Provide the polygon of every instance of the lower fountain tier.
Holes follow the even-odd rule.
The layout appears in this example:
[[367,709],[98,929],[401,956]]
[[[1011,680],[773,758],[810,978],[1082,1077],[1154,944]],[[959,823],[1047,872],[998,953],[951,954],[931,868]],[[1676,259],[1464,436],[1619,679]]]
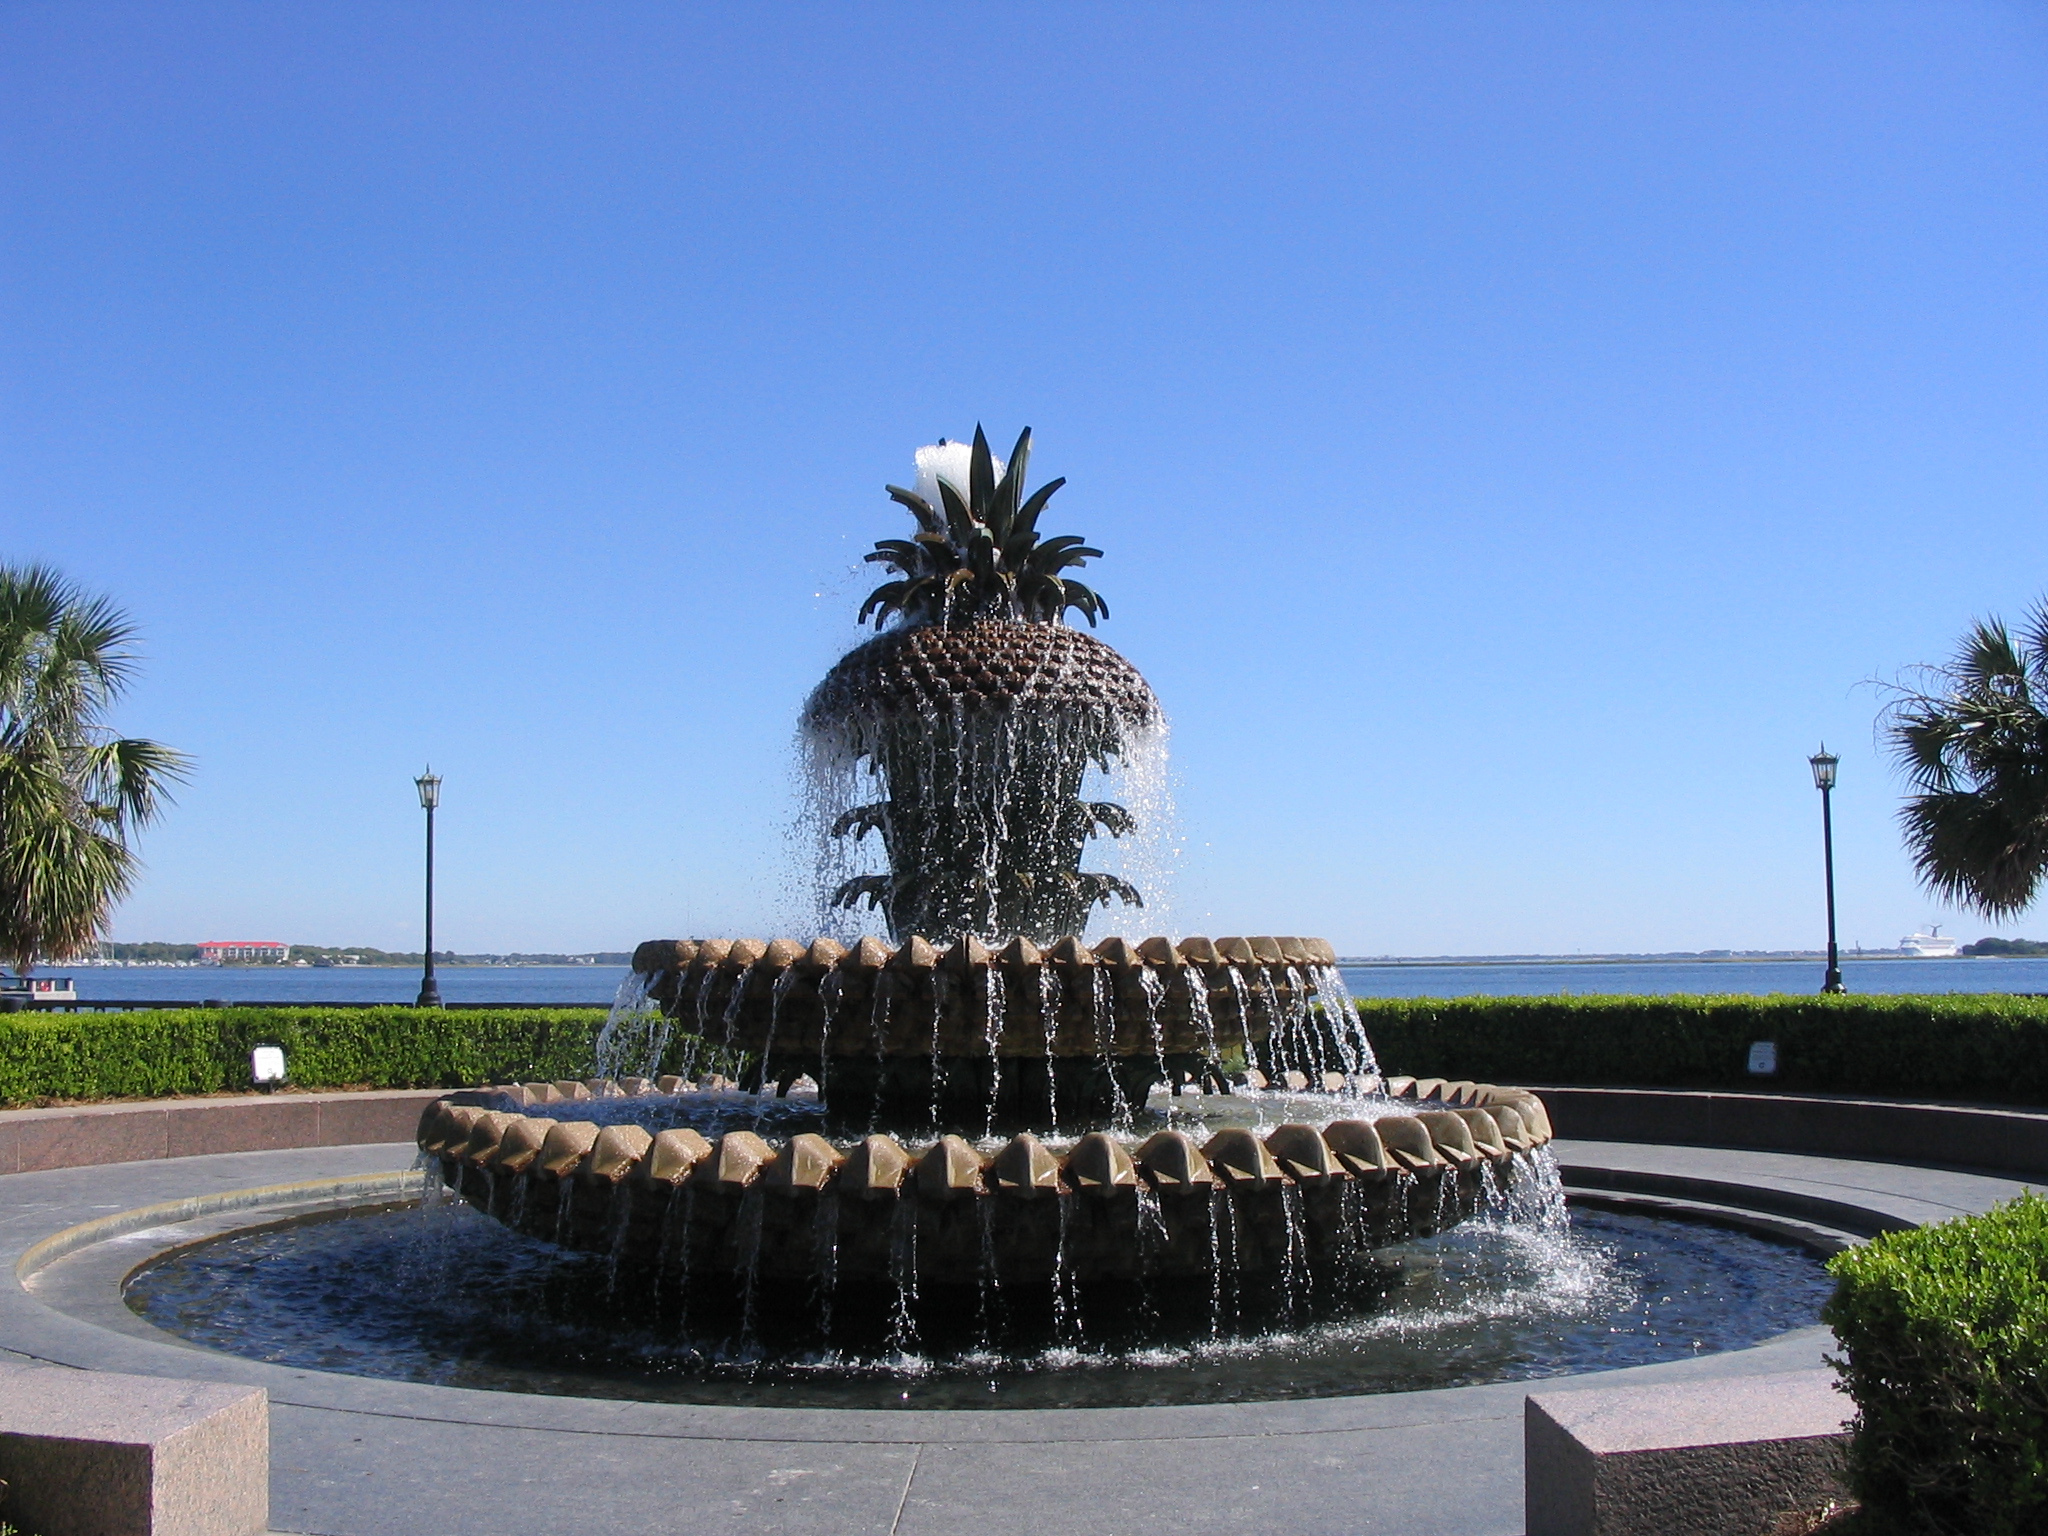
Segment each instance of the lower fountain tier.
[[[831,940],[655,940],[639,945],[632,962],[651,999],[710,1043],[777,1058],[925,1056],[1023,1058],[1181,1057],[1235,1069],[1249,1065],[1369,1068],[1355,1020],[1330,1016],[1346,1000],[1327,941],[1293,938],[1105,939],[1091,948],[1070,937],[1043,950],[1020,937],[998,950],[970,937],[942,950],[915,935],[896,948],[869,937],[850,950]],[[1268,1046],[1287,1059],[1264,1062]]]
[[1435,1082],[1436,1097],[1375,1118],[1280,1126],[1262,1139],[1243,1127],[1220,1130],[1200,1148],[1182,1131],[1164,1130],[1133,1150],[1100,1131],[1083,1137],[1062,1158],[1025,1133],[988,1158],[956,1135],[914,1152],[887,1136],[871,1136],[847,1151],[812,1133],[774,1147],[753,1132],[731,1131],[712,1142],[693,1130],[573,1121],[486,1107],[486,1093],[436,1101],[423,1113],[418,1141],[447,1186],[477,1208],[532,1237],[612,1256],[621,1269],[686,1278],[712,1274],[837,1281],[954,1284],[1193,1278],[1227,1267],[1250,1274],[1361,1263],[1374,1249],[1437,1232],[1514,1193],[1551,1132],[1541,1102],[1525,1091]]

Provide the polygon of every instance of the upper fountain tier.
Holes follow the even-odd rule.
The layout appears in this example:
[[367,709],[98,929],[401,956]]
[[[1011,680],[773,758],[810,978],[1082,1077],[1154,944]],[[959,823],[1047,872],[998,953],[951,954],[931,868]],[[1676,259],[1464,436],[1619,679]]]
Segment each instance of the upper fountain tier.
[[871,905],[900,941],[917,934],[945,944],[964,936],[998,942],[1018,934],[1043,945],[1082,931],[1094,904],[1143,904],[1139,891],[1119,876],[1079,868],[1085,845],[1098,831],[1121,838],[1136,822],[1123,805],[1081,798],[1090,765],[1105,771],[1162,739],[1163,715],[1144,677],[1111,647],[1066,625],[1069,610],[1095,624],[1108,605],[1070,572],[1101,554],[1075,535],[1040,540],[1035,523],[1060,481],[1024,493],[1031,444],[1028,428],[1003,466],[978,429],[971,451],[946,443],[919,453],[921,493],[892,486],[889,493],[916,521],[914,538],[880,540],[868,557],[895,574],[869,596],[859,615],[888,628],[841,659],[810,696],[801,723],[822,792],[836,804],[830,831],[857,844],[879,832],[887,868],[839,882],[832,906]]
[[1012,1118],[1043,1125],[1045,1113],[1112,1117],[1122,1105],[1142,1104],[1155,1082],[1223,1088],[1228,1074],[1252,1067],[1321,1084],[1330,1073],[1355,1082],[1374,1071],[1371,1051],[1325,941],[1290,937],[1105,939],[1091,948],[1070,936],[1044,950],[1021,937],[996,950],[970,936],[942,950],[914,934],[896,949],[871,936],[850,949],[834,941],[662,940],[641,944],[632,963],[650,999],[708,1043],[745,1053],[757,1083],[786,1083],[805,1073],[821,1082],[836,1110],[926,1114],[935,1103],[960,1124]]
[[997,950],[971,937],[942,950],[914,935],[897,949],[870,937],[850,949],[832,940],[654,940],[639,945],[632,966],[668,1015],[695,1023],[706,1042],[757,1055],[817,1060],[830,1056],[931,1055],[973,1057],[1199,1057],[1205,1065],[1244,1056],[1270,1043],[1306,1010],[1338,998],[1321,996],[1337,956],[1326,940],[1289,937],[1105,939],[1091,948],[1070,937],[1043,951],[1022,937]]

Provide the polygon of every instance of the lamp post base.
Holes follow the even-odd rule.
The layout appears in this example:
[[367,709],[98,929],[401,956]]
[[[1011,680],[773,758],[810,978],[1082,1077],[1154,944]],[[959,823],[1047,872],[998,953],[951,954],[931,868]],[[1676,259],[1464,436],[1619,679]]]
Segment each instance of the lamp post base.
[[430,976],[425,978],[415,1003],[415,1007],[424,1007],[441,1008],[443,1004],[436,980]]
[[1823,995],[1838,994],[1845,994],[1846,990],[1841,973],[1838,969],[1830,968],[1826,974],[1821,991]]

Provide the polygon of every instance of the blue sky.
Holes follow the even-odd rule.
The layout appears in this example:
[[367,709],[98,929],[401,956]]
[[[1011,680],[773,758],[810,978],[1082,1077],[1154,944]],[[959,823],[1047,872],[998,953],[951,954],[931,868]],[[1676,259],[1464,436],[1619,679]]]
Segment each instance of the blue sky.
[[1038,470],[1069,477],[1046,526],[1097,542],[1108,639],[1147,672],[1172,717],[1181,850],[1171,908],[1146,930],[1323,933],[1349,954],[1787,947],[1820,941],[1818,808],[1804,759],[1822,737],[1844,757],[1836,808],[1844,942],[1888,943],[1931,918],[1989,933],[1917,891],[1893,824],[1901,789],[1874,742],[1872,679],[1945,654],[1972,615],[2020,612],[2043,592],[2048,14],[2030,4],[795,5],[61,4],[0,9],[0,559],[44,559],[127,604],[146,630],[149,667],[118,720],[198,760],[115,936],[415,945],[419,814],[409,780],[429,759],[443,775],[441,935],[458,949],[622,948],[653,934],[788,930],[793,721],[805,692],[855,634],[865,548],[903,522],[881,492],[936,437],[1036,428]]

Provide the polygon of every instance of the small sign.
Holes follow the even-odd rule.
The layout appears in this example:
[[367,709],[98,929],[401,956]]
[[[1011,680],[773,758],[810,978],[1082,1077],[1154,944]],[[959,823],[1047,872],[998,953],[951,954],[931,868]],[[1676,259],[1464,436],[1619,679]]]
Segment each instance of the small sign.
[[272,1085],[283,1082],[286,1076],[286,1065],[284,1051],[276,1045],[258,1045],[252,1052],[252,1077],[258,1085]]
[[1776,1075],[1778,1068],[1777,1044],[1773,1041],[1758,1041],[1750,1044],[1748,1056],[1748,1071],[1751,1075],[1764,1076]]

